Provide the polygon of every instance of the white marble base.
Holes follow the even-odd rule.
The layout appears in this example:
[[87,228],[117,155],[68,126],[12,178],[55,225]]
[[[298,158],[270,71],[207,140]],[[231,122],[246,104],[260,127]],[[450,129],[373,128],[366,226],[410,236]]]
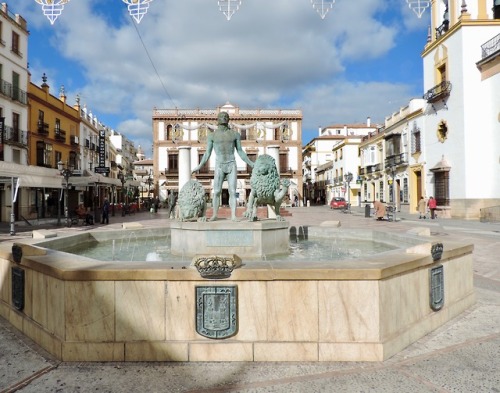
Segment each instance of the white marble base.
[[192,257],[198,254],[209,254],[213,255],[224,254],[235,254],[242,258],[263,258],[267,256],[284,254],[288,253],[289,241],[289,223],[285,221],[265,220],[253,222],[245,221],[234,222],[229,220],[220,220],[211,222],[171,222],[171,254]]

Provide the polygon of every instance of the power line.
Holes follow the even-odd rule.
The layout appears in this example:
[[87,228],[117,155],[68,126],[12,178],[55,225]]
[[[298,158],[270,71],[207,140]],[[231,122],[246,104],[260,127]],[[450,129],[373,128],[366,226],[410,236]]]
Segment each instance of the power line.
[[135,22],[134,21],[131,15],[130,18],[138,36],[146,53],[155,72],[160,82],[163,89],[173,105],[173,107],[177,107],[176,103],[175,102],[172,98],[163,82],[155,65],[144,42]]

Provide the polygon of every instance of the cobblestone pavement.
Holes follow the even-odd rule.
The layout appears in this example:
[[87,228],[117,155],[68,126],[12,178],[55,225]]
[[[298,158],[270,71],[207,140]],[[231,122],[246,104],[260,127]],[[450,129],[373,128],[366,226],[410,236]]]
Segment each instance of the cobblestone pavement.
[[[57,361],[0,318],[0,392],[177,392],[204,393],[227,392],[465,392],[500,392],[500,225],[460,220],[419,220],[418,216],[398,213],[396,222],[380,222],[364,216],[364,208],[353,208],[352,214],[345,214],[320,206],[305,208],[291,208],[292,217],[286,217],[292,225],[316,225],[324,221],[340,221],[343,228],[371,228],[375,230],[401,232],[415,228],[428,227],[432,236],[446,236],[458,241],[474,244],[474,278],[477,303],[461,315],[419,340],[385,362],[338,362],[316,363],[295,362],[259,363],[154,363],[70,363]],[[140,221],[145,227],[169,224],[161,210],[157,214],[139,213],[134,216],[110,217],[110,225],[100,227],[117,229],[123,221]],[[0,241],[7,241],[20,237],[31,237],[32,229],[48,227],[57,231],[83,231],[89,227],[60,228],[48,223],[34,228],[18,225],[15,236],[9,235],[9,227],[0,227]]]

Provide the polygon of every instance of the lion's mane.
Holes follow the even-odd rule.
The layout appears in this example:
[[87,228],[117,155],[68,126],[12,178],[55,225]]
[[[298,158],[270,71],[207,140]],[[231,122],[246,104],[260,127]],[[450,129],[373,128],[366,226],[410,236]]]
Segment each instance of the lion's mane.
[[204,188],[198,180],[189,180],[182,188],[179,193],[178,203],[179,205],[179,219],[182,221],[190,220],[200,218],[205,218],[206,205]]
[[266,154],[257,157],[251,176],[250,183],[252,188],[255,192],[259,203],[274,203],[275,199],[275,193],[280,187],[280,180],[275,163],[275,159]]

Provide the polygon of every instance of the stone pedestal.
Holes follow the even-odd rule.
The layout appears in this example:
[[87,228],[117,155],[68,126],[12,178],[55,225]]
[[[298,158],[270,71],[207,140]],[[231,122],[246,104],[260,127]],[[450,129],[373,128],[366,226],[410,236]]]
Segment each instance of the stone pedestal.
[[272,220],[252,222],[247,221],[235,222],[227,220],[209,222],[171,222],[171,254],[191,257],[198,254],[235,254],[242,258],[264,258],[270,255],[288,254],[289,242],[289,223],[284,221],[276,221]]

